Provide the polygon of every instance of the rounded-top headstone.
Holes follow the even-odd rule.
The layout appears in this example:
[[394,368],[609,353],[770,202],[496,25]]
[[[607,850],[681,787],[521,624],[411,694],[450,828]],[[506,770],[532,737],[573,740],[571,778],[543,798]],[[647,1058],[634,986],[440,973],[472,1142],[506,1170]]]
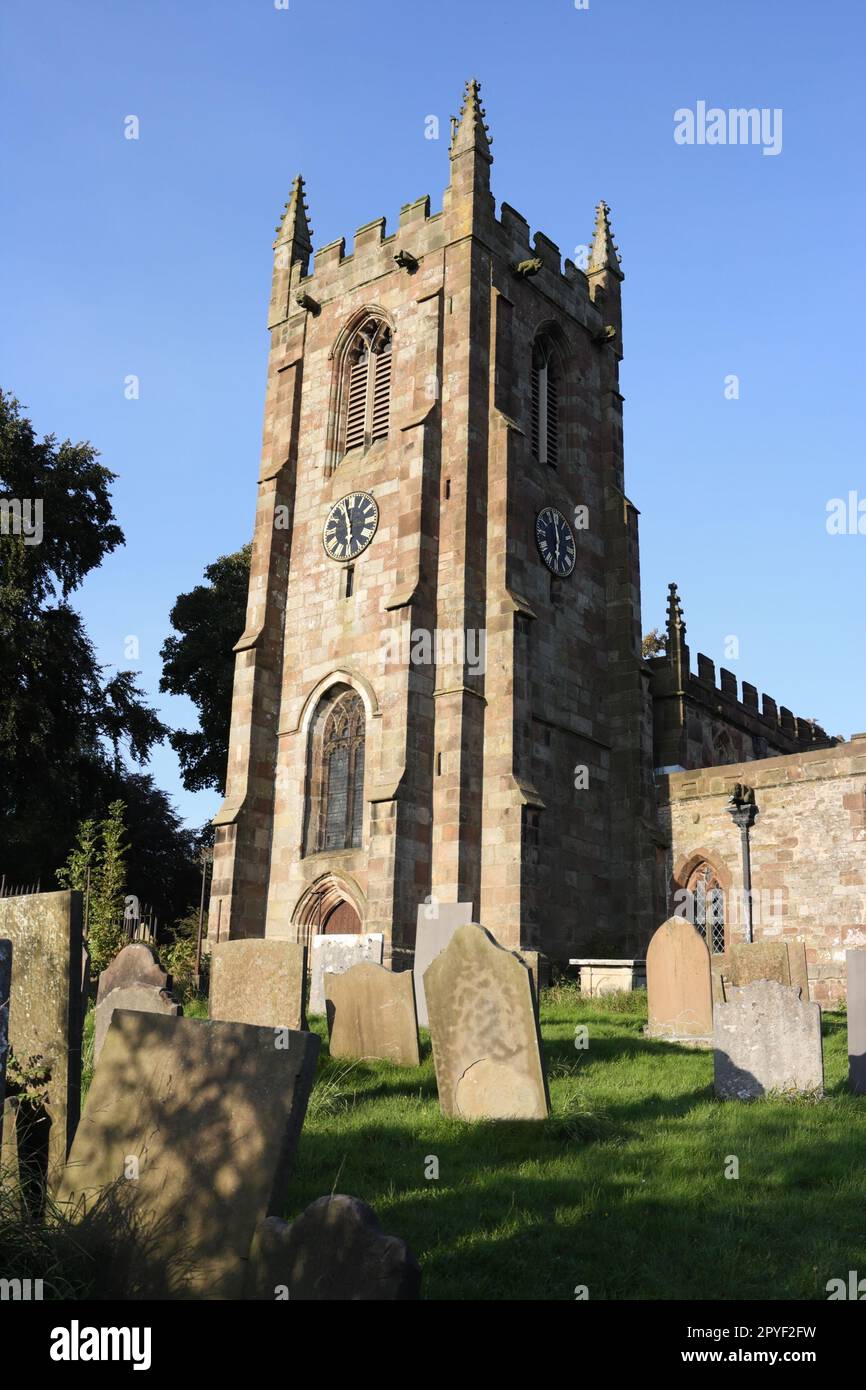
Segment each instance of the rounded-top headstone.
[[646,1034],[651,1037],[690,1038],[712,1038],[713,1016],[710,954],[705,941],[693,925],[684,918],[672,917],[662,924],[653,935],[647,951],[646,962],[649,1020]]

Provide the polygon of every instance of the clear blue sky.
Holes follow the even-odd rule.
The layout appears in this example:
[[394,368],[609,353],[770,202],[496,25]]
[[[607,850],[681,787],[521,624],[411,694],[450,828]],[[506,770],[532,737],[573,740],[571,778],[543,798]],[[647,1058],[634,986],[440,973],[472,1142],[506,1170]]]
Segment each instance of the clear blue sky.
[[[170,723],[190,723],[191,706],[156,694],[171,602],[199,581],[204,565],[248,540],[253,518],[267,352],[266,317],[273,231],[296,170],[305,173],[315,243],[320,246],[384,213],[392,230],[401,204],[429,192],[435,209],[448,178],[447,133],[467,76],[479,76],[494,144],[493,189],[569,253],[590,239],[595,201],[608,200],[624,265],[626,488],[641,512],[644,629],[663,623],[666,583],[679,581],[693,654],[700,649],[794,710],[845,736],[865,728],[864,535],[828,536],[826,501],[855,489],[866,500],[864,437],[864,6],[857,0],[727,0],[594,0],[581,12],[568,0],[362,4],[355,0],[292,0],[284,11],[270,0],[6,1],[2,23],[4,199],[0,381],[26,404],[38,431],[93,441],[118,477],[113,498],[127,541],[77,596],[102,662],[125,666],[124,638],[139,637],[141,680]],[[782,108],[783,152],[770,158],[757,146],[679,146],[673,139],[675,110],[707,106]],[[194,824],[212,814],[219,797],[183,793],[170,749],[156,753],[151,770]],[[424,139],[426,116],[440,116],[441,139]],[[724,399],[726,375],[740,377],[740,400]],[[125,116],[140,118],[140,140],[124,139]],[[140,377],[140,400],[123,398],[127,375]],[[725,636],[740,639],[739,660],[724,659]]]

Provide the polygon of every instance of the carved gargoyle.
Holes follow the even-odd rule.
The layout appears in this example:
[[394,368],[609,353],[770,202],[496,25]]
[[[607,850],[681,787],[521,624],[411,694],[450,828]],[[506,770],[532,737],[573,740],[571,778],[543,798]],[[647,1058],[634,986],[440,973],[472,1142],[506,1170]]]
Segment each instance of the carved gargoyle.
[[543,265],[543,259],[539,257],[535,257],[520,262],[514,265],[513,269],[515,275],[521,278],[527,278],[533,276],[539,272]]
[[755,805],[755,794],[753,789],[743,784],[735,784],[731,795],[728,804],[738,806]]
[[296,295],[296,301],[299,306],[316,316],[320,311],[321,306],[314,298],[304,291],[299,291]]
[[406,270],[410,273],[414,273],[418,268],[419,263],[417,258],[407,251],[401,248],[394,256],[394,260],[398,267]]

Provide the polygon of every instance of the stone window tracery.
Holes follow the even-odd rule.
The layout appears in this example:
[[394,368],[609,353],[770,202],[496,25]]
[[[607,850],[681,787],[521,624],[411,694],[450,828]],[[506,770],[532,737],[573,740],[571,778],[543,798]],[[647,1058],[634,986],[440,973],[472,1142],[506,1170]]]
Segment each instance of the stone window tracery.
[[360,848],[363,834],[363,796],[365,753],[365,716],[363,702],[355,690],[343,690],[324,696],[314,720],[311,736],[305,819],[305,853]]

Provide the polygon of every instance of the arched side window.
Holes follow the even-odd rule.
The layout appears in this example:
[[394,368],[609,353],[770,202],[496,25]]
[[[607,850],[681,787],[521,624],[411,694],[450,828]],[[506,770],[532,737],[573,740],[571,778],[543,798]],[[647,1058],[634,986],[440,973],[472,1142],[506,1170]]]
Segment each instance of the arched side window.
[[687,901],[693,906],[695,928],[704,939],[713,954],[723,953],[726,949],[725,932],[725,904],[724,893],[716,871],[711,864],[704,860],[697,864],[689,876],[686,887],[691,896]]
[[380,319],[368,318],[350,340],[344,361],[340,452],[344,454],[356,448],[366,448],[376,441],[385,438],[389,432],[392,346],[390,327]]
[[559,364],[549,338],[542,336],[537,339],[533,347],[531,365],[531,438],[533,455],[541,462],[556,467],[558,459]]
[[323,697],[313,721],[311,734],[305,815],[305,853],[360,848],[362,843],[365,745],[365,716],[363,703],[356,691],[341,687]]

